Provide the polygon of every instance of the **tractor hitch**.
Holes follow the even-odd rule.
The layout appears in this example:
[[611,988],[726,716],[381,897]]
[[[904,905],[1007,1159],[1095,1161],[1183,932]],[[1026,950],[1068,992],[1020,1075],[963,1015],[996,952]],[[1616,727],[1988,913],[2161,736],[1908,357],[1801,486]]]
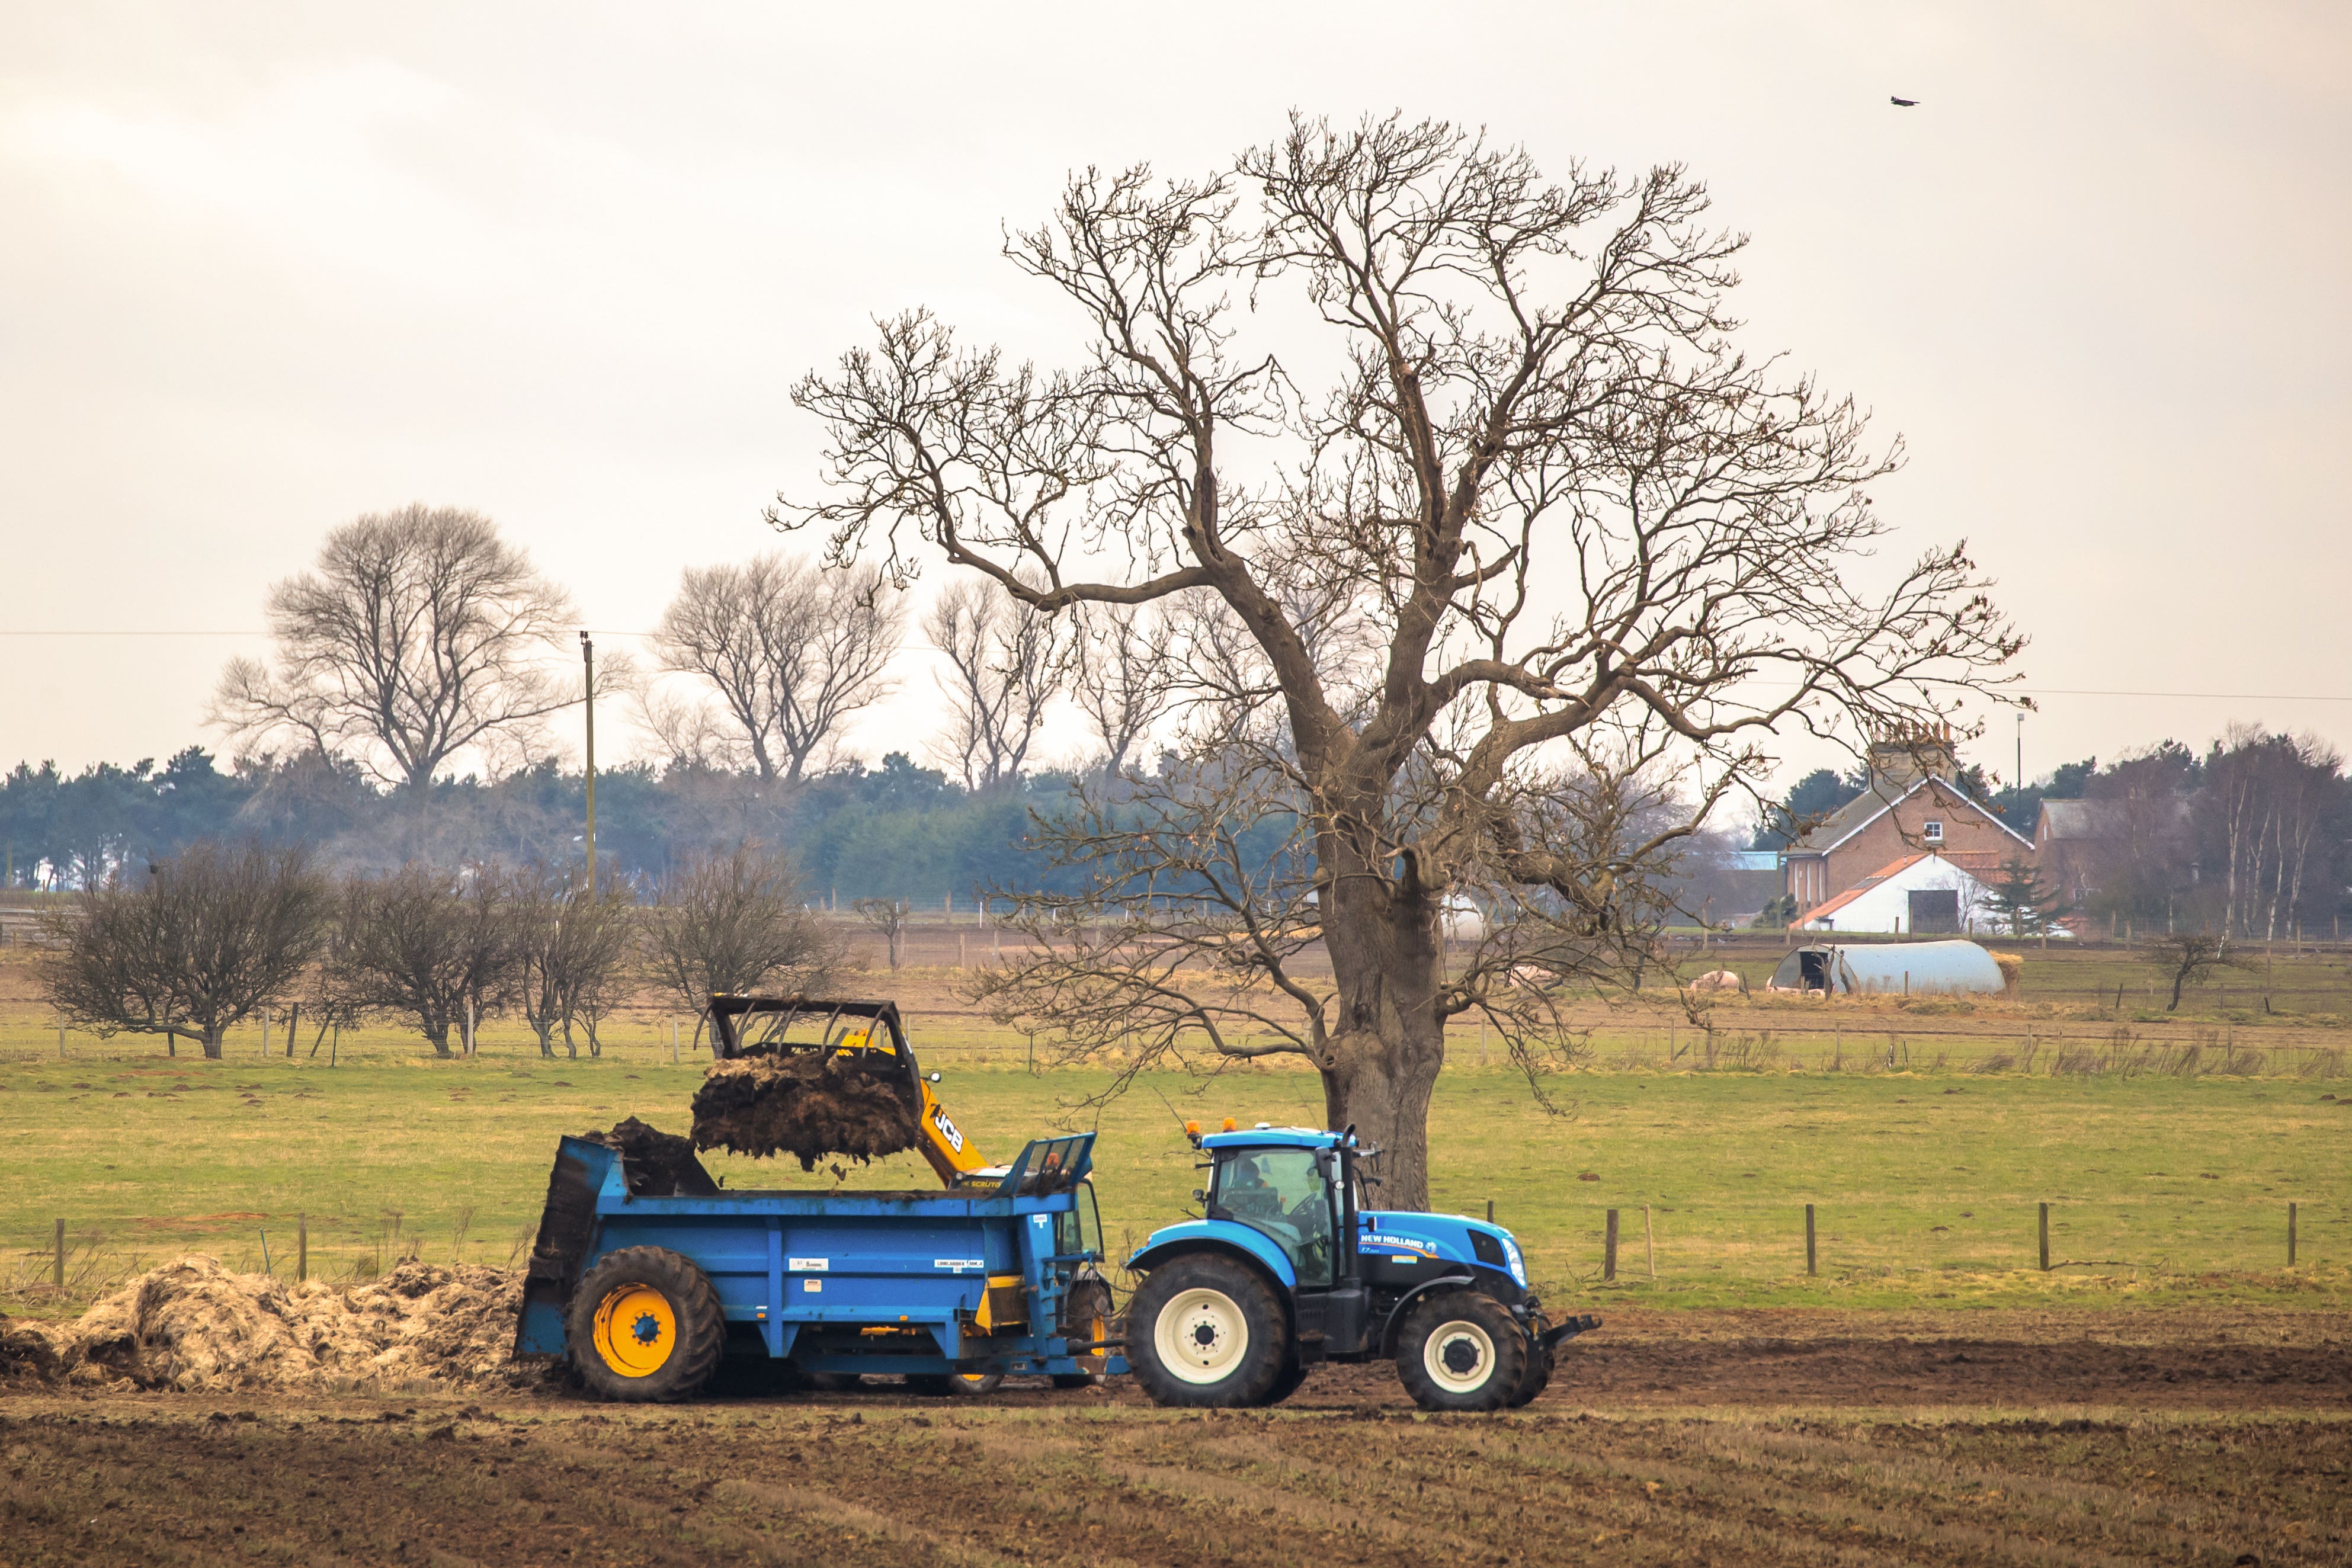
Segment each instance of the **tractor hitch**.
[[1548,1353],[1555,1351],[1559,1345],[1580,1333],[1600,1328],[1602,1321],[1593,1314],[1580,1314],[1567,1318],[1546,1330],[1539,1337],[1542,1347]]

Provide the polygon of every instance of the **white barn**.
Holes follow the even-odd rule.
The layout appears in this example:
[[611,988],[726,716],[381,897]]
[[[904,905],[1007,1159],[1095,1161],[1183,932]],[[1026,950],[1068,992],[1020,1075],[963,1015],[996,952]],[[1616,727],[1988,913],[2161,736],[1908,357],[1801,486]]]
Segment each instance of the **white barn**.
[[1899,859],[1809,912],[1801,923],[1801,929],[1904,935],[1961,934],[1991,929],[1994,919],[1990,888],[1974,875],[1935,852],[1921,852]]

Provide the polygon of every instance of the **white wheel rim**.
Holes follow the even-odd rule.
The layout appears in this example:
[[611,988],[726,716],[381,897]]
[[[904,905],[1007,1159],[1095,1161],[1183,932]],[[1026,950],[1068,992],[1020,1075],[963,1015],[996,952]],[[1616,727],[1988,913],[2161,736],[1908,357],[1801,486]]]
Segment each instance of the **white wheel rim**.
[[[1471,1394],[1484,1387],[1492,1376],[1496,1359],[1494,1342],[1484,1327],[1466,1320],[1452,1320],[1439,1326],[1423,1343],[1423,1358],[1425,1372],[1437,1387],[1451,1394]],[[1457,1361],[1463,1364],[1459,1369],[1453,1364]]]
[[1176,1378],[1197,1385],[1223,1381],[1241,1363],[1250,1345],[1249,1327],[1241,1310],[1230,1297],[1212,1289],[1192,1289],[1174,1296],[1160,1312],[1154,1329],[1154,1343],[1161,1364]]

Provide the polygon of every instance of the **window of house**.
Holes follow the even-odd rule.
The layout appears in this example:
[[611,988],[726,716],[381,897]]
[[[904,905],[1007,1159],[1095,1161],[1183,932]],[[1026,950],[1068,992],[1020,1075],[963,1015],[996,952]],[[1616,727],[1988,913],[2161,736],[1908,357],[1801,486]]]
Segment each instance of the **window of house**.
[[1943,838],[1943,823],[1939,821],[1930,821],[1924,825],[1924,839],[1929,842],[1940,842]]

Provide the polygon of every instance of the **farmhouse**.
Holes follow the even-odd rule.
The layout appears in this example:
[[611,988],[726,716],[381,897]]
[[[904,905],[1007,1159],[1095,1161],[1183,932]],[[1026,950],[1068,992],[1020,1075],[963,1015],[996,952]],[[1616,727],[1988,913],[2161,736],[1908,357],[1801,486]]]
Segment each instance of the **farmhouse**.
[[1869,748],[1869,788],[1789,845],[1783,855],[1783,888],[1801,919],[1830,900],[1889,868],[1907,854],[1931,853],[1981,882],[2012,861],[2034,864],[2035,846],[1973,797],[1958,782],[1947,736],[1880,740]]
[[1922,852],[1897,860],[1810,911],[1800,923],[1806,929],[1859,933],[1924,934],[1972,933],[1988,923],[1991,907],[1990,890],[1984,883],[1941,855]]
[[[2077,906],[2120,873],[2128,878],[2134,869],[2188,859],[2192,811],[2189,800],[2177,795],[2136,793],[2113,799],[2043,800],[2035,834],[2037,861],[2061,906]],[[2193,862],[2188,869],[2190,882],[2196,878]]]

